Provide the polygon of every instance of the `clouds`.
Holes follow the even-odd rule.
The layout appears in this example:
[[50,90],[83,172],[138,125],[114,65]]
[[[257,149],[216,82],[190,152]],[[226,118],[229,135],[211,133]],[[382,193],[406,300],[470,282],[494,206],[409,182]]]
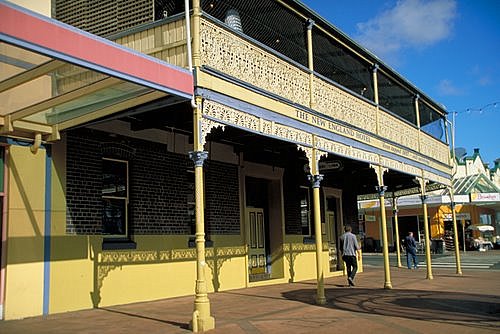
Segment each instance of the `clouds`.
[[455,82],[447,78],[440,81],[437,86],[437,92],[442,96],[461,96],[468,95],[476,89],[485,89],[483,88],[494,86],[494,81],[491,76],[491,69],[485,69],[478,65],[474,65],[470,70],[466,71],[464,75],[469,79],[462,82],[462,87],[458,87]]
[[458,96],[463,94],[461,93],[463,93],[461,89],[456,87],[452,81],[448,79],[442,79],[438,84],[437,90],[440,95],[449,96]]
[[484,69],[478,65],[475,65],[469,72],[468,74],[470,74],[478,85],[483,87],[492,85],[493,81],[491,77],[492,69]]
[[454,21],[457,16],[457,5],[455,0],[399,0],[394,7],[383,12],[366,22],[357,24],[357,34],[354,38],[382,59],[391,61],[397,61],[398,53],[408,48],[417,49],[425,48],[445,39],[451,35]]

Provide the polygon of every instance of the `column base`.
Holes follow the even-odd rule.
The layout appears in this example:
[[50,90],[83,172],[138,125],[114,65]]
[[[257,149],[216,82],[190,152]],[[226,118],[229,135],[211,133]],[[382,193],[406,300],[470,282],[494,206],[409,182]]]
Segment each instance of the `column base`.
[[215,328],[215,318],[211,316],[206,317],[204,318],[200,318],[197,312],[197,311],[193,312],[193,319],[189,322],[189,327],[194,333],[207,331]]
[[316,300],[316,304],[321,305],[326,305],[326,298],[324,297],[317,297]]
[[392,289],[392,285],[391,282],[385,282],[384,287],[384,289]]

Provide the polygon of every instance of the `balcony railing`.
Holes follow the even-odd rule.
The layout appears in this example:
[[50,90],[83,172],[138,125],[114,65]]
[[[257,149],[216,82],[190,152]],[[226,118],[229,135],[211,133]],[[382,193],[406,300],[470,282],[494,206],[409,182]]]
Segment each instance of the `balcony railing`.
[[[449,148],[446,144],[421,131],[415,126],[382,108],[377,108],[376,104],[320,75],[314,74],[312,82],[310,79],[311,73],[308,69],[258,42],[232,30],[219,23],[203,16],[200,26],[200,53],[202,65],[277,97],[284,102],[310,108],[330,121],[337,122],[374,136],[388,143],[395,143],[406,149],[420,153],[445,165],[449,165]],[[176,65],[187,67],[185,20],[178,18],[172,21],[156,23],[115,39],[119,43]]]
[[[314,110],[332,121],[339,121],[370,134],[378,136],[384,141],[398,144],[404,148],[420,153],[445,165],[449,164],[449,150],[448,145],[428,135],[411,124],[376,106],[375,104],[319,75],[315,75],[311,86],[309,71],[296,63],[255,41],[207,19],[203,18],[201,22],[201,61],[203,65],[272,94],[278,96],[282,99]],[[312,101],[309,93],[312,89]]]
[[277,56],[229,31],[207,20],[201,20],[201,61],[203,65],[207,65],[215,69],[249,84],[262,89],[299,105],[308,105],[310,97],[309,92],[309,74],[303,69],[293,65],[289,62],[283,60]]

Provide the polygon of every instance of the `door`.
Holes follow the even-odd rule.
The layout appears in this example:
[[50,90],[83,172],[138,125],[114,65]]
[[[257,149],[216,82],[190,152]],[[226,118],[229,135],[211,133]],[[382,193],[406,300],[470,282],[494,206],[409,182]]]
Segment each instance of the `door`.
[[329,249],[329,254],[330,272],[337,271],[337,256],[336,234],[335,211],[326,211],[326,219],[327,233]]
[[266,267],[267,263],[266,258],[265,227],[264,212],[262,208],[248,208],[247,211],[248,241],[249,249],[249,273],[250,275],[266,273]]

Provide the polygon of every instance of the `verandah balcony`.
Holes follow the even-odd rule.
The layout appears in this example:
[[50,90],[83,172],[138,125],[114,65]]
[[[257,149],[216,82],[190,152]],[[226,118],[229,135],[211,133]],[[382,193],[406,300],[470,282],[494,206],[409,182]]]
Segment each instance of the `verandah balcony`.
[[[245,87],[252,87],[287,104],[307,109],[317,116],[319,122],[327,121],[334,125],[341,124],[378,140],[396,153],[424,163],[430,159],[447,169],[449,165],[449,149],[445,135],[445,111],[438,105],[388,67],[379,64],[378,58],[370,54],[322,20],[312,27],[312,46],[313,64],[309,67],[306,31],[307,19],[312,14],[304,7],[293,10],[283,5],[282,1],[264,0],[250,6],[244,1],[202,1],[202,17],[200,23],[200,48],[201,66],[208,73],[218,73]],[[114,38],[117,42],[179,66],[187,66],[185,21],[180,13],[168,18],[135,28]],[[239,27],[227,20],[228,12],[236,19],[240,15]],[[239,10],[230,12],[234,7]]]

